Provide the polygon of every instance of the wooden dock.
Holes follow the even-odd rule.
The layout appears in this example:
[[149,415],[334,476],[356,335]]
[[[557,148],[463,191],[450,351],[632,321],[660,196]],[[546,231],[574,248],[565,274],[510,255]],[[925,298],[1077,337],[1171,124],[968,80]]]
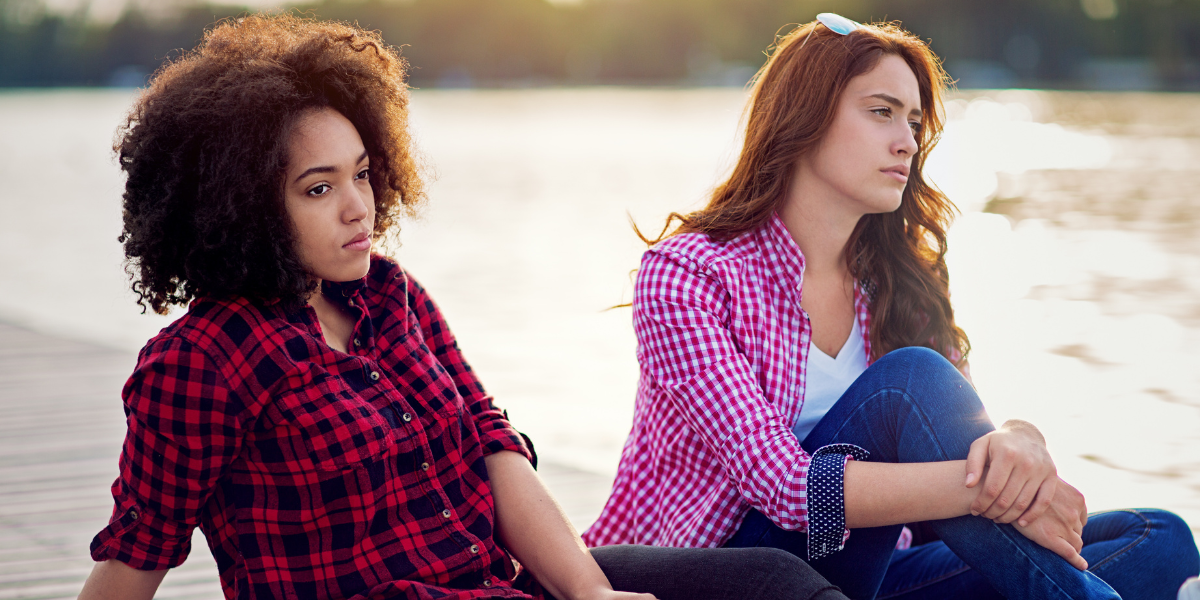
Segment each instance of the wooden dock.
[[[119,393],[136,360],[133,354],[55,337],[0,323],[0,599],[44,599],[75,598],[93,565],[87,549],[92,538],[106,523],[113,506],[109,487],[116,476],[119,451],[125,428]],[[577,527],[587,526],[597,515],[610,489],[610,478],[543,460],[539,471]],[[222,599],[215,564],[198,529],[188,561],[167,574],[157,598]]]

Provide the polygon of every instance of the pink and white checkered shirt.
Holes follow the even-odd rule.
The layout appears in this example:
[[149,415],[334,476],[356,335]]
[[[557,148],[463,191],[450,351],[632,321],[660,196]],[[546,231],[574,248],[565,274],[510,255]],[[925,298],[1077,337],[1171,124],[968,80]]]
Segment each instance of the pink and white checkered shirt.
[[[809,531],[809,457],[791,430],[802,410],[811,325],[800,305],[805,258],[776,214],[763,227],[721,244],[702,234],[682,234],[658,244],[644,254],[635,286],[633,312],[641,374],[632,429],[624,447],[612,494],[597,521],[583,535],[588,545],[637,544],[679,547],[715,547],[723,545],[735,532],[752,507],[786,530]],[[870,362],[869,316],[863,291],[856,286],[855,307],[867,357]]]

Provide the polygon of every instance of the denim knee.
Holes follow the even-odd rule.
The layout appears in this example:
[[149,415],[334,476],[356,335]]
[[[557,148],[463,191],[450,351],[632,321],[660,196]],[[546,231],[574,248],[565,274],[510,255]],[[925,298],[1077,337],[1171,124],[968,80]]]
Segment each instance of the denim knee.
[[1160,509],[1137,509],[1136,511],[1150,520],[1152,528],[1161,532],[1165,538],[1163,544],[1164,550],[1169,556],[1163,557],[1169,562],[1173,562],[1179,569],[1179,577],[1185,578],[1200,574],[1200,551],[1197,547],[1190,527],[1181,517],[1169,511]]
[[930,372],[940,372],[948,370],[952,372],[957,372],[953,364],[939,353],[929,348],[917,346],[910,346],[897,349],[887,353],[872,365],[891,370]]
[[874,363],[869,370],[877,389],[895,389],[903,392],[911,398],[931,410],[953,410],[962,401],[967,401],[971,410],[979,410],[978,399],[970,385],[952,363],[936,351],[923,347],[906,347],[891,351]]

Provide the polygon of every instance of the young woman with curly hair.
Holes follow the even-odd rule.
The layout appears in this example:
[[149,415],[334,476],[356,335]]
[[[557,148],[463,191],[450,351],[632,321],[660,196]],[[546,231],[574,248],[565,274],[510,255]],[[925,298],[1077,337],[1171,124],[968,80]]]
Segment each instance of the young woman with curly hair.
[[[688,215],[674,214],[641,263],[632,303],[641,374],[634,419],[610,500],[584,540],[594,544],[632,543],[687,547],[777,547],[798,554],[852,598],[1118,598],[1167,598],[1200,567],[1191,535],[1184,521],[1165,511],[1143,510],[1087,515],[1082,495],[1058,478],[1040,433],[1026,422],[1010,422],[995,431],[965,374],[968,338],[955,324],[948,291],[945,230],[954,206],[922,176],[924,161],[942,129],[941,91],[947,79],[929,46],[892,24],[862,25],[828,13],[782,37],[757,77],[742,152],[728,180],[716,188],[707,206]],[[905,523],[924,522],[942,540],[894,552]]]
[[204,531],[227,598],[654,598],[846,598],[788,552],[617,547],[588,551],[535,474],[533,448],[484,392],[431,297],[405,269],[370,249],[424,196],[407,129],[408,100],[402,59],[376,36],[346,25],[281,16],[243,18],[214,27],[199,48],[164,68],[137,101],[116,147],[126,176],[123,241],[139,302],[157,312],[186,304],[188,312],[148,342],[122,392],[128,423],[110,523],[92,541],[95,566],[80,598],[152,598],[166,570],[185,561],[194,527]]

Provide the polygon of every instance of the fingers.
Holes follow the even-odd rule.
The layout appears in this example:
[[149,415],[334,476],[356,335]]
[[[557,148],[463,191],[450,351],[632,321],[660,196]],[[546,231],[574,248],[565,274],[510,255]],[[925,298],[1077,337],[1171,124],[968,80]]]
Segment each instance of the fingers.
[[[1074,567],[1080,570],[1086,570],[1088,565],[1085,559],[1079,554],[1079,550],[1075,548],[1071,541],[1061,538],[1055,538],[1056,541],[1051,543],[1048,548],[1063,558]],[[1080,548],[1082,543],[1080,540]]]
[[1058,477],[1051,477],[1042,482],[1037,491],[1035,499],[1032,505],[1019,517],[1018,524],[1023,527],[1027,526],[1035,521],[1049,509],[1057,492]]
[[989,443],[989,435],[986,435],[973,442],[970,448],[966,464],[966,478],[965,483],[966,487],[970,488],[975,486],[981,478],[982,473],[988,457]]
[[[1018,477],[1014,474],[990,510],[982,515],[999,523],[1011,523],[1021,516],[1032,503],[1038,492],[1038,483],[1031,480],[1023,482],[1018,481]],[[1023,485],[1019,489],[1012,491],[1016,485]]]
[[1082,551],[1083,546],[1083,542],[1081,537],[1081,533],[1072,529],[1064,534],[1066,540],[1077,553]]
[[1085,499],[1082,493],[1075,488],[1058,477],[1054,477],[1056,485],[1056,498],[1062,498],[1062,504],[1074,509],[1074,513],[1078,515],[1078,524],[1080,531],[1085,526],[1088,519],[1086,503]]
[[[980,515],[988,511],[1007,486],[1015,463],[1005,457],[993,457],[981,490],[971,506],[972,515]],[[1019,490],[1014,490],[1014,497]]]

